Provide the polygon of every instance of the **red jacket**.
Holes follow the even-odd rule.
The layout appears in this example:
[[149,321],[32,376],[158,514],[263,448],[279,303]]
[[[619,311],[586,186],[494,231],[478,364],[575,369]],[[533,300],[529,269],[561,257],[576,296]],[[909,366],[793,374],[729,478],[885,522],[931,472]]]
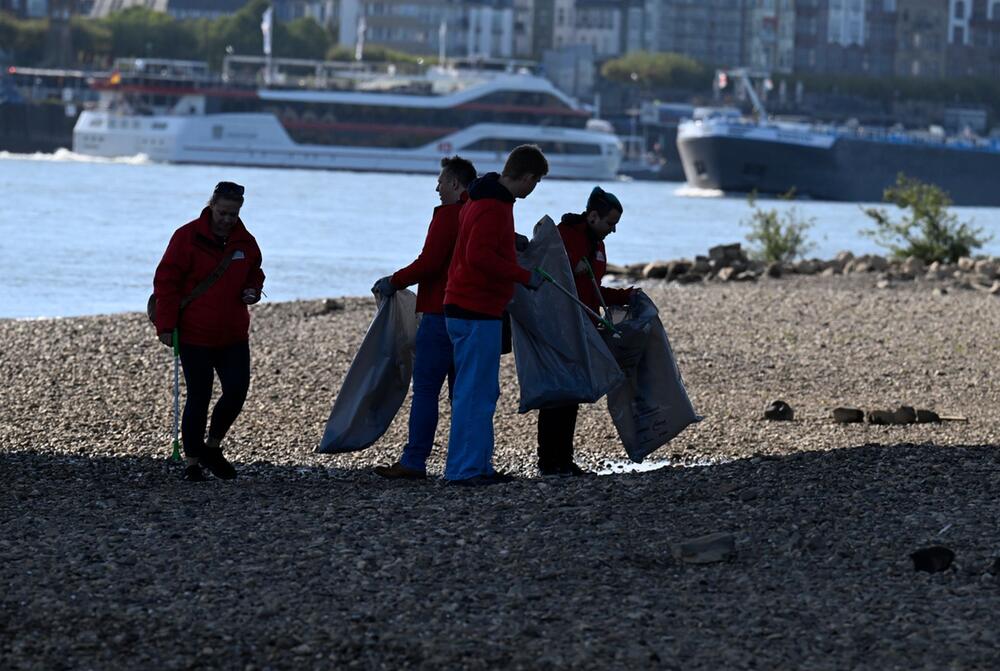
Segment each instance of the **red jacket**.
[[514,196],[499,183],[499,174],[490,173],[472,183],[469,190],[470,201],[460,211],[458,236],[449,270],[444,303],[499,319],[513,296],[515,283],[525,284],[530,281],[531,273],[520,266],[516,259],[513,212]]
[[[573,272],[578,295],[581,301],[596,312],[600,312],[600,300],[583,260],[588,259],[598,286],[606,272],[607,261],[604,242],[591,237],[585,217],[578,214],[568,213],[563,215],[561,222],[557,227],[563,240],[571,268]],[[600,292],[606,305],[628,305],[633,289],[616,289],[600,286]]]
[[393,274],[390,280],[393,286],[398,290],[418,283],[416,308],[416,312],[434,314],[443,314],[443,306],[449,266],[458,234],[460,212],[468,196],[463,193],[461,202],[448,205],[442,205],[435,208],[422,251],[412,263]]
[[181,300],[190,294],[196,285],[211,274],[225,255],[237,252],[224,273],[206,291],[189,303],[180,316],[179,334],[181,343],[201,346],[220,347],[246,341],[249,336],[249,311],[240,298],[246,288],[263,289],[264,275],[261,269],[261,253],[254,238],[239,220],[223,246],[210,231],[211,211],[206,207],[198,218],[175,231],[156,270],[153,283],[156,300],[156,328],[158,333],[170,332],[177,326]]

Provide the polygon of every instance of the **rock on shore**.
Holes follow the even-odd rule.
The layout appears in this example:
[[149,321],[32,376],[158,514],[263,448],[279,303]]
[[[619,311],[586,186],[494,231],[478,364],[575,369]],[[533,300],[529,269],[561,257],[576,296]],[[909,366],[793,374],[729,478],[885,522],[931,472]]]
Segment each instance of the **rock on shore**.
[[[659,306],[695,407],[705,418],[651,458],[690,466],[585,479],[541,480],[534,473],[534,415],[518,415],[513,361],[504,358],[495,462],[519,481],[485,490],[457,491],[438,482],[389,483],[370,474],[371,465],[393,461],[405,441],[407,404],[385,437],[367,452],[331,457],[313,453],[334,397],[374,310],[370,299],[343,299],[343,310],[318,301],[257,306],[254,310],[254,379],[247,406],[225,445],[241,474],[236,482],[181,483],[169,456],[171,360],[140,314],[0,323],[0,483],[0,668],[650,668],[984,668],[994,664],[999,635],[990,624],[1000,603],[1000,587],[990,570],[997,555],[998,393],[992,360],[1000,335],[995,298],[979,291],[934,295],[912,283],[890,292],[872,290],[869,277],[796,277],[778,282],[645,285]],[[581,464],[594,470],[626,458],[602,403],[581,409],[576,440]],[[835,423],[834,406],[893,407],[902,404],[965,415],[969,422],[896,426]],[[734,548],[724,561],[693,565],[674,558],[674,545],[714,534],[729,534]],[[957,554],[952,568],[936,574],[914,572],[910,553],[928,545],[946,545]],[[796,407],[793,422],[765,422],[760,410],[777,397]],[[448,407],[443,403],[438,443],[447,440]],[[439,475],[444,457],[438,447],[429,468]]]

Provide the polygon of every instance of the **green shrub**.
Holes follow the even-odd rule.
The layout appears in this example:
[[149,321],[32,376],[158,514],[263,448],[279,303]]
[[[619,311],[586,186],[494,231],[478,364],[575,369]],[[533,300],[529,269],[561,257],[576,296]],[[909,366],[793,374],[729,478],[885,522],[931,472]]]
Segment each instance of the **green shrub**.
[[957,216],[947,209],[953,203],[947,193],[936,185],[924,183],[900,173],[894,186],[885,189],[883,201],[895,205],[905,212],[899,221],[893,221],[886,210],[879,208],[864,208],[864,213],[875,221],[875,228],[862,231],[866,235],[874,239],[877,244],[888,249],[897,258],[915,257],[927,263],[936,261],[955,262],[961,257],[970,256],[973,250],[982,246],[992,238],[984,235],[982,229],[972,227],[970,222],[959,222]]
[[[794,206],[783,212],[773,209],[760,209],[756,203],[756,193],[752,193],[748,198],[748,203],[753,211],[749,220],[744,220],[743,224],[751,229],[746,238],[751,244],[751,255],[755,258],[771,263],[776,262],[787,262],[803,255],[814,246],[807,240],[807,232],[815,223],[815,219],[803,217]],[[781,197],[786,200],[791,200],[794,196],[794,189]]]

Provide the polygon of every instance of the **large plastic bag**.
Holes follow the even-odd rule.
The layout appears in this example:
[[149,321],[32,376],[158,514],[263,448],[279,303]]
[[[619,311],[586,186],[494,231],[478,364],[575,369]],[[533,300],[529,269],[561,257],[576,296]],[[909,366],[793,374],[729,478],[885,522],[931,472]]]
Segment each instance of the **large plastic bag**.
[[[538,290],[531,291],[519,285],[507,309],[511,317],[515,360],[520,389],[519,412],[577,403],[593,403],[623,381],[624,376],[593,324],[577,303],[546,281]],[[518,255],[519,264],[528,269],[540,268],[575,296],[575,284],[562,239],[553,221],[546,216],[536,224],[533,237],[527,249]]]
[[628,309],[611,307],[612,319],[619,331],[619,336],[606,334],[606,340],[628,374],[625,382],[608,393],[607,403],[610,414],[629,457],[639,464],[651,453],[671,440],[690,424],[700,421],[687,394],[666,333],[655,305],[644,293],[637,293]]
[[401,290],[379,303],[378,310],[346,375],[340,391],[336,398],[321,441],[317,451],[321,453],[339,453],[357,451],[369,447],[385,433],[402,405],[409,389],[412,374],[417,321],[415,311],[416,297],[410,290]]

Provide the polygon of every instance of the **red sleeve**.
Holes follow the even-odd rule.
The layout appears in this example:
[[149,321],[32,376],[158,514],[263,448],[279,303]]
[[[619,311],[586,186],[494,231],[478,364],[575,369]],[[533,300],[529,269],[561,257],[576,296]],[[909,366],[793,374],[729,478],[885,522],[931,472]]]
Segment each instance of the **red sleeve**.
[[446,274],[457,236],[459,207],[446,206],[439,209],[431,221],[421,253],[412,263],[393,274],[390,281],[395,288],[400,289]]
[[[466,259],[470,265],[479,269],[490,276],[525,285],[531,278],[531,272],[520,266],[516,261],[516,251],[514,243],[514,231],[512,226],[508,226],[504,213],[494,206],[487,205],[476,211],[468,224],[471,228],[466,249]],[[509,254],[503,253],[509,249]]]
[[177,326],[184,279],[190,270],[191,258],[186,229],[177,229],[172,237],[154,275],[154,294],[156,298],[156,324],[157,333],[171,332]]
[[255,262],[254,266],[247,275],[247,284],[245,289],[256,289],[259,293],[264,287],[264,272],[260,267],[264,264],[264,259],[260,252],[260,247],[257,246],[257,242],[255,239],[253,244],[255,253]]

